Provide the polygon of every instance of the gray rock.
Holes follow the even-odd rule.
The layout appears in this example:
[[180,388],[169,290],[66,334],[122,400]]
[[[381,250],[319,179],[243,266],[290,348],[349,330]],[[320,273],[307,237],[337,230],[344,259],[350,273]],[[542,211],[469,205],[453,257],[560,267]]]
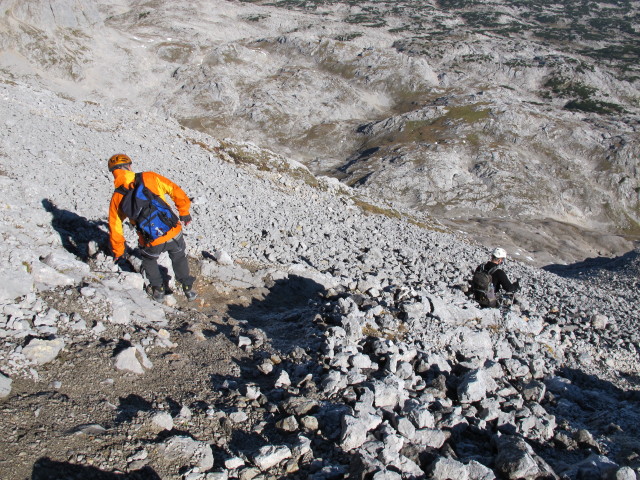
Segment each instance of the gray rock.
[[169,438],[159,445],[159,451],[163,457],[163,460],[184,466],[197,467],[203,472],[213,467],[214,462],[213,455],[211,448],[206,442],[199,441],[185,436],[174,436]]
[[450,438],[451,434],[449,431],[441,430],[439,429],[425,428],[417,430],[414,435],[414,443],[438,449],[442,447],[446,441]]
[[616,471],[615,476],[615,480],[636,480],[637,476],[634,470],[631,468],[627,466],[628,467],[623,467]]
[[152,416],[151,421],[153,428],[160,431],[165,430],[172,430],[174,425],[173,417],[167,412],[157,412]]
[[498,452],[495,461],[496,469],[507,478],[515,480],[517,479],[534,480],[540,477],[545,476],[557,479],[557,476],[546,462],[534,452],[530,445],[523,438],[516,436],[505,435],[495,439],[496,447]]
[[11,392],[12,380],[12,379],[0,373],[0,398],[5,398],[9,396]]
[[65,342],[60,338],[50,340],[46,340],[35,338],[30,341],[23,349],[22,352],[27,359],[39,365],[48,363],[54,360],[65,346]]
[[114,363],[115,368],[119,370],[129,371],[138,374],[143,374],[146,368],[148,369],[153,367],[152,363],[145,354],[144,349],[140,346],[131,346],[121,351],[115,356]]
[[350,451],[359,447],[366,441],[368,432],[372,427],[372,423],[369,414],[365,414],[362,416],[358,417],[350,415],[345,415],[342,419],[341,432],[339,444],[342,449],[346,451]]
[[609,318],[605,315],[597,314],[593,314],[590,319],[592,327],[597,330],[604,330],[607,326],[609,323]]
[[294,415],[290,415],[276,422],[276,427],[281,430],[287,432],[293,432],[299,429],[299,425]]
[[439,457],[429,468],[431,478],[435,480],[449,480],[453,479],[460,480],[469,480],[469,472],[466,466],[460,462],[451,458]]
[[495,480],[496,476],[492,470],[480,463],[472,459],[466,466],[469,473],[469,480]]
[[25,296],[32,291],[34,284],[34,280],[32,276],[27,273],[25,268],[10,269],[6,267],[0,268],[0,302],[12,301],[17,298]]
[[458,397],[461,403],[473,403],[484,399],[488,391],[492,389],[488,381],[495,383],[487,374],[484,370],[473,370],[464,375],[457,389]]
[[522,395],[526,401],[540,403],[544,397],[546,391],[546,387],[544,383],[537,381],[532,381],[525,385],[522,391]]
[[229,266],[234,264],[234,262],[230,254],[224,250],[219,250],[215,252],[214,252],[213,256],[217,263],[221,265]]
[[278,446],[272,445],[268,445],[261,448],[253,455],[252,459],[255,465],[262,471],[266,471],[275,466],[284,460],[291,458],[292,453],[289,447],[282,445]]

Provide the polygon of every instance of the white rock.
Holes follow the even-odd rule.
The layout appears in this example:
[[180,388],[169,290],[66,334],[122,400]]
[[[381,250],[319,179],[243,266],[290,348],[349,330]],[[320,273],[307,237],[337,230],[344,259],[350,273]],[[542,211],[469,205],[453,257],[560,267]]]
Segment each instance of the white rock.
[[288,374],[285,370],[282,370],[274,384],[275,388],[286,387],[290,386],[291,382],[290,378]]
[[217,250],[213,255],[214,258],[218,264],[222,265],[226,265],[226,266],[235,264],[234,263],[233,258],[224,250]]
[[162,431],[163,430],[171,430],[174,426],[174,422],[172,416],[167,412],[159,412],[154,414],[151,420],[152,425],[158,430]]
[[11,392],[12,379],[0,373],[0,398],[5,398],[9,396]]
[[202,441],[198,441],[186,436],[175,436],[168,439],[160,445],[159,450],[161,454],[166,461],[194,467],[198,467],[201,471],[205,471],[213,467],[214,462],[212,450],[209,444]]
[[12,270],[5,267],[0,269],[0,301],[4,302],[8,301],[12,301],[17,298],[22,297],[28,294],[33,290],[34,282],[33,277],[23,268]]
[[39,365],[45,364],[54,360],[62,349],[65,347],[65,341],[59,338],[51,340],[36,339],[31,340],[28,345],[25,346],[22,351],[23,355],[29,360]]
[[253,462],[260,470],[265,471],[280,463],[282,461],[291,457],[292,453],[288,446],[275,446],[271,445],[262,447],[253,457]]
[[236,469],[245,465],[245,461],[242,458],[238,457],[231,457],[233,458],[226,459],[224,463],[226,469],[231,470],[232,470]]
[[449,480],[447,479],[466,480],[469,478],[469,472],[464,464],[456,460],[450,458],[440,457],[431,466],[431,478],[435,480]]
[[116,369],[128,371],[138,374],[143,374],[145,371],[143,367],[148,368],[152,368],[153,365],[147,357],[142,347],[140,346],[132,346],[123,350],[116,355],[114,364]]

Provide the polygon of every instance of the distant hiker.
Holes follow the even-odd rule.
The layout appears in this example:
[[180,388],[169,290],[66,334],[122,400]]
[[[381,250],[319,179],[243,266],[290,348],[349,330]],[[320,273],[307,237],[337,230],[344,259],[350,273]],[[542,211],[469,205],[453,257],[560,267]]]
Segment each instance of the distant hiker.
[[[164,301],[165,287],[157,261],[161,253],[165,252],[169,254],[177,281],[181,283],[183,291],[188,300],[193,300],[198,296],[193,289],[194,278],[190,275],[185,242],[182,232],[182,224],[187,225],[191,222],[190,209],[190,200],[181,188],[166,178],[152,171],[139,173],[134,173],[131,169],[132,160],[126,154],[115,154],[108,161],[109,171],[113,173],[115,190],[112,196],[109,211],[109,230],[111,247],[116,262],[125,254],[125,241],[122,222],[127,217],[135,227],[138,233],[142,259],[142,267],[150,284],[152,296],[156,301]],[[179,213],[179,219],[164,201],[165,194],[169,195],[175,204]]]
[[474,297],[482,307],[495,307],[499,305],[499,292],[502,290],[507,293],[514,293],[519,290],[519,281],[511,283],[503,270],[499,267],[504,261],[507,255],[505,250],[501,248],[497,248],[493,250],[491,258],[486,264],[482,264],[477,267],[474,273],[472,281],[472,286]]

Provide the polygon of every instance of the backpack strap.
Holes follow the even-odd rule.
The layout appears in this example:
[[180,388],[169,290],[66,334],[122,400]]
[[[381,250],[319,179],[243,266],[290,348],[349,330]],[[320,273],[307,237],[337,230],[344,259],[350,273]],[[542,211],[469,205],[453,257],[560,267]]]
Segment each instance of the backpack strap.
[[499,267],[499,265],[496,265],[492,267],[487,271],[486,271],[489,275],[493,275],[493,274]]

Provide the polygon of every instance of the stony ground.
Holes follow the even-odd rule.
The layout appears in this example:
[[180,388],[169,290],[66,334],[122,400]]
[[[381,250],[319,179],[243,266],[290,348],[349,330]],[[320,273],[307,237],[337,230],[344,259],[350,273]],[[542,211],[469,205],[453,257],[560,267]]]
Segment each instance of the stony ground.
[[[464,293],[472,269],[487,258],[488,250],[428,218],[416,218],[359,195],[329,179],[315,177],[301,165],[250,144],[219,140],[185,128],[161,115],[140,116],[127,109],[75,102],[21,83],[1,83],[0,180],[1,188],[0,345],[1,478],[211,479],[332,478],[469,478],[636,478],[640,455],[638,348],[638,250],[616,258],[541,271],[517,259],[523,253],[512,249],[505,269],[524,286],[514,306],[482,310]],[[137,170],[154,169],[177,181],[193,199],[194,221],[185,232],[200,298],[190,304],[177,292],[160,305],[147,296],[133,246],[128,263],[115,265],[106,252],[105,215],[112,184],[104,166],[109,153],[128,151]],[[167,286],[179,292],[170,277]]]

